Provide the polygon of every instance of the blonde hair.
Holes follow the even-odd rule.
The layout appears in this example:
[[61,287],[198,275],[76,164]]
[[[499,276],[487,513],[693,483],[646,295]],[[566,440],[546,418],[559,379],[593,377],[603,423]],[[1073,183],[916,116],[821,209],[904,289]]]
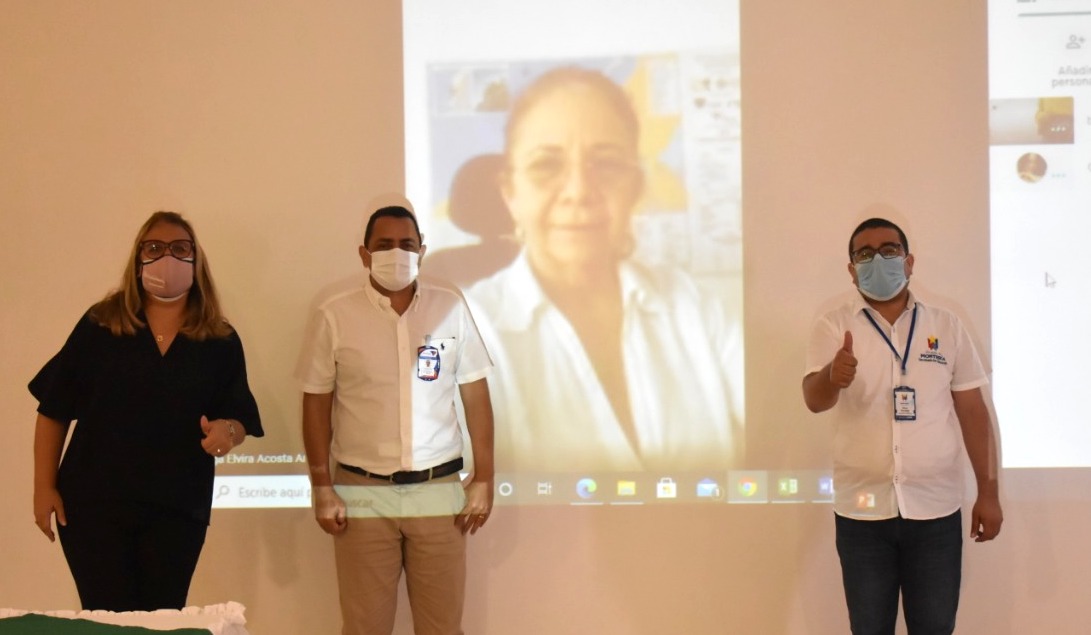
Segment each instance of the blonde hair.
[[186,300],[185,315],[179,332],[193,340],[227,337],[234,331],[222,313],[207,259],[192,227],[180,214],[168,211],[157,211],[148,218],[136,235],[120,286],[91,308],[89,314],[92,320],[101,326],[109,328],[115,336],[132,335],[147,325],[138,316],[144,309],[144,291],[140,276],[140,257],[141,243],[152,227],[160,223],[172,224],[185,230],[194,244],[195,256],[194,284],[190,289]]

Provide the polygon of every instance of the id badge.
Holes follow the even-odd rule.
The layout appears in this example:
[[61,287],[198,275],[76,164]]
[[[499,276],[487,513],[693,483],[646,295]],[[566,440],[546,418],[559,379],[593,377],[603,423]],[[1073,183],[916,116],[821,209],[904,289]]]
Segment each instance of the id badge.
[[425,381],[433,381],[439,377],[441,364],[440,352],[436,347],[429,345],[425,345],[418,348],[417,375],[418,378]]
[[903,421],[910,422],[916,420],[916,412],[915,389],[907,386],[898,386],[894,388],[894,416],[896,421]]

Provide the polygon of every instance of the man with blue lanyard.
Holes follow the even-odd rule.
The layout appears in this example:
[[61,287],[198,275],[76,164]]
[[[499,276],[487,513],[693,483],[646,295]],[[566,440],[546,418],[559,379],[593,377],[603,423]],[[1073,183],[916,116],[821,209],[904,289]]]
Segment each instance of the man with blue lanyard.
[[951,634],[954,629],[961,581],[962,515],[964,472],[963,447],[976,477],[977,498],[971,512],[969,533],[978,543],[996,538],[1002,522],[997,480],[997,448],[991,418],[981,389],[988,380],[966,329],[952,312],[921,302],[907,289],[914,262],[904,231],[888,220],[874,217],[860,224],[850,236],[848,271],[860,294],[816,321],[809,341],[803,391],[806,406],[815,413],[830,410],[834,420],[834,467],[836,539],[852,632],[856,635],[894,634],[900,592],[909,635]]

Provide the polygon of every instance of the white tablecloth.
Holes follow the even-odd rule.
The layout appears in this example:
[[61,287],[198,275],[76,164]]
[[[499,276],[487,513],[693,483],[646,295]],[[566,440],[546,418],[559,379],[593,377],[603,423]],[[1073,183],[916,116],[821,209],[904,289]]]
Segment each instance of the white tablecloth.
[[101,623],[125,626],[138,626],[149,629],[166,630],[185,628],[200,628],[207,629],[214,635],[249,635],[245,627],[244,606],[236,601],[202,607],[187,607],[181,610],[160,610],[148,612],[72,611],[32,611],[0,608],[0,618],[15,617],[31,613],[63,618],[84,619]]

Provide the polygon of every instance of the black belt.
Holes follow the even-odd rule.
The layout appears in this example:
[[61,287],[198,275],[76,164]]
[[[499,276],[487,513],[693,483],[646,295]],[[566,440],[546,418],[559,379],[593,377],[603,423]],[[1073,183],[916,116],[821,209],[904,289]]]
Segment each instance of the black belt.
[[413,471],[400,471],[387,475],[377,474],[354,466],[338,463],[340,467],[353,473],[367,477],[386,481],[396,484],[411,484],[425,482],[461,471],[464,465],[463,458],[460,457],[425,470]]

